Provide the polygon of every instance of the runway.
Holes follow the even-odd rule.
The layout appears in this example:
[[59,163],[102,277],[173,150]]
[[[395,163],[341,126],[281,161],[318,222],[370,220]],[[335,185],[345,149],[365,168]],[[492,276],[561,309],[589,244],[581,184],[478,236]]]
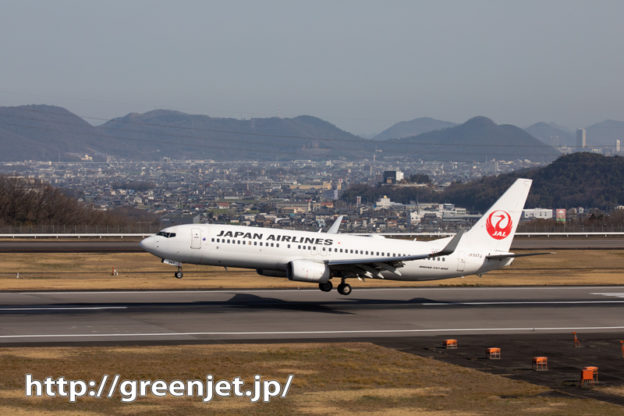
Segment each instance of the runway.
[[624,286],[569,287],[438,288],[355,289],[350,296],[341,296],[335,292],[327,293],[316,290],[122,291],[66,292],[0,292],[0,344],[93,343],[164,342],[212,342],[302,340],[363,340],[440,335],[523,334],[624,332]]
[[[0,253],[25,253],[86,252],[104,252],[108,253],[115,252],[121,253],[126,252],[145,252],[139,245],[139,241],[99,240],[72,240],[74,241],[47,239],[49,240],[10,240],[0,241]],[[512,249],[521,250],[590,249],[624,249],[624,238],[576,238],[568,238],[557,237],[553,238],[515,238],[512,244]]]

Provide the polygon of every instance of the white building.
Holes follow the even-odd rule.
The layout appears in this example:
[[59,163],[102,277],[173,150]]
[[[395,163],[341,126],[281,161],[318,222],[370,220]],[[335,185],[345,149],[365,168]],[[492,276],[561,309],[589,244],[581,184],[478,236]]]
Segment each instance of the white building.
[[584,129],[577,129],[576,133],[576,137],[577,143],[576,142],[577,150],[586,148],[587,146],[587,141],[586,130]]
[[387,209],[391,207],[394,203],[385,195],[377,201],[375,205],[377,209]]
[[553,219],[553,209],[535,208],[532,209],[524,209],[522,217],[527,220],[534,219]]

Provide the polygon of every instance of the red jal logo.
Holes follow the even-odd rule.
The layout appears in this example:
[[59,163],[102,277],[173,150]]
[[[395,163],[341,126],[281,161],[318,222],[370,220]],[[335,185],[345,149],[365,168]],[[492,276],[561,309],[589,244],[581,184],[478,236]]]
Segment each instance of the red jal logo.
[[497,210],[492,212],[488,217],[486,223],[486,228],[489,235],[494,239],[501,240],[509,236],[512,228],[512,221],[510,215],[505,211],[501,210]]

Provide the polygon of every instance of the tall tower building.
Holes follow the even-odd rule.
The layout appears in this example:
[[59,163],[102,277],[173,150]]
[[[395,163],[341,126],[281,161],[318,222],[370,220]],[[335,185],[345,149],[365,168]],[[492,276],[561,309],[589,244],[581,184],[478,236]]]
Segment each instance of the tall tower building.
[[587,147],[587,143],[586,130],[584,129],[577,129],[576,134],[576,139],[577,143],[576,144],[577,150],[584,149]]
[[616,139],[615,149],[616,153],[620,153],[621,151],[621,141],[620,139]]

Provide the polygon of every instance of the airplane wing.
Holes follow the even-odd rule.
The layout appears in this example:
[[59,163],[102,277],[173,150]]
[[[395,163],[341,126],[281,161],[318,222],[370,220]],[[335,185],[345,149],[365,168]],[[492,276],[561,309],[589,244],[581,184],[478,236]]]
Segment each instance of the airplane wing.
[[328,230],[327,233],[330,234],[337,234],[340,226],[342,222],[344,216],[340,214]]
[[380,272],[388,271],[399,276],[402,274],[397,269],[403,266],[405,261],[417,260],[449,255],[455,251],[463,233],[460,232],[455,235],[443,249],[437,252],[431,253],[406,256],[367,258],[332,260],[327,261],[327,265],[332,269],[338,269],[344,272],[350,272],[354,275],[366,275],[370,277],[374,277],[383,278]]
[[552,252],[538,252],[536,253],[525,253],[521,254],[509,253],[496,255],[492,255],[486,256],[487,259],[496,260],[501,260],[510,258],[523,257],[542,255],[555,254]]

